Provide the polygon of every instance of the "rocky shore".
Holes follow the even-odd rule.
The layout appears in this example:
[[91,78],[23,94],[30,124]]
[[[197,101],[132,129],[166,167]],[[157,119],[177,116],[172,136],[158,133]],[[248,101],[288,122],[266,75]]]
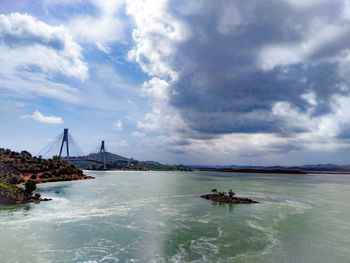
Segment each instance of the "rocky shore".
[[[41,198],[41,195],[38,193],[33,194],[35,193],[32,192],[36,189],[35,182],[31,183],[30,181],[26,186],[9,184],[3,181],[0,184],[0,206],[3,205],[13,205],[24,204],[33,202],[34,203],[38,203],[42,201],[49,201],[52,199],[45,198]],[[30,184],[32,184],[32,186],[27,186]]]
[[41,198],[39,194],[39,196],[33,195],[28,195],[21,199],[15,199],[1,193],[0,194],[0,206],[3,205],[7,206],[8,205],[17,205],[31,203],[37,203],[45,201],[50,201],[53,199],[45,198]]
[[201,195],[200,197],[202,198],[216,202],[224,203],[237,204],[249,204],[260,203],[258,202],[248,198],[241,197],[237,197],[233,196],[236,194],[231,190],[229,190],[228,193],[224,192],[217,192],[216,188],[215,190],[214,188],[210,194]]

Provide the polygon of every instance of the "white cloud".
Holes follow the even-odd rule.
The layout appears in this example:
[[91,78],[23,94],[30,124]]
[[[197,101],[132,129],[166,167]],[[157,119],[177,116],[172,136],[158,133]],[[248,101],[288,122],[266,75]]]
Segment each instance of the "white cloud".
[[317,4],[321,4],[319,3],[324,2],[324,0],[306,0],[308,1],[300,0],[285,0],[290,4],[298,8],[309,8],[315,6]]
[[16,13],[12,13],[8,15],[0,15],[0,64],[7,67],[0,67],[1,88],[12,91],[16,96],[27,97],[33,96],[52,97],[58,98],[70,102],[78,101],[78,97],[75,97],[78,91],[66,84],[58,83],[52,80],[55,74],[60,73],[69,77],[75,77],[83,81],[88,77],[88,68],[86,64],[82,59],[81,48],[72,38],[67,29],[63,26],[51,26],[40,21],[29,15]]
[[108,46],[99,42],[96,42],[96,45],[98,49],[107,54],[110,54],[111,52],[111,48]]
[[81,41],[94,43],[96,47],[105,53],[110,55],[111,49],[108,44],[118,41],[122,41],[125,37],[125,23],[120,17],[122,8],[125,3],[125,0],[91,0],[91,3],[98,9],[99,13],[97,16],[87,15],[75,17],[75,18],[71,20],[68,26],[71,32],[75,37]]
[[122,131],[123,129],[122,123],[119,119],[118,121],[114,121],[113,124],[113,128],[118,131]]
[[176,45],[187,39],[190,35],[189,28],[184,21],[177,18],[170,13],[167,9],[168,1],[156,1],[158,0],[144,1],[143,0],[135,1],[131,0],[127,2],[127,13],[133,17],[135,21],[136,27],[133,31],[132,35],[135,42],[135,46],[129,53],[129,59],[137,62],[141,67],[143,71],[154,77],[150,80],[145,82],[142,87],[141,94],[149,97],[152,104],[152,112],[147,113],[144,119],[137,121],[137,127],[150,131],[166,132],[171,133],[175,130],[182,129],[186,129],[182,119],[175,109],[168,104],[169,92],[176,93],[176,90],[170,90],[170,84],[178,81],[178,73],[171,65],[169,61],[176,52]]
[[34,65],[39,67],[43,71],[48,73],[59,72],[68,76],[73,76],[83,80],[87,78],[88,74],[88,69],[85,63],[82,61],[81,48],[72,38],[67,29],[63,26],[51,26],[37,20],[33,17],[29,15],[17,13],[12,13],[8,15],[0,15],[0,22],[1,46],[0,59],[12,68],[20,66],[24,67]]
[[184,40],[189,36],[189,32],[185,23],[171,15],[166,9],[168,1],[159,1],[155,0],[147,1],[138,0],[140,1],[129,0],[127,3],[127,13],[132,15],[135,20],[136,27],[133,31],[132,35],[136,45],[129,53],[129,58],[136,61],[141,67],[141,68],[151,76],[158,76],[173,81],[177,79],[177,72],[169,65],[168,60],[175,52],[175,44]]
[[167,100],[168,98],[169,89],[169,85],[166,81],[156,78],[152,78],[150,81],[144,82],[143,86],[141,91],[143,95],[148,96],[151,98],[155,98],[161,100]]
[[21,117],[27,119],[31,119],[35,120],[39,122],[50,124],[62,124],[63,122],[62,118],[61,117],[53,116],[46,116],[42,114],[42,113],[37,110],[31,115],[24,115]]
[[53,98],[59,99],[66,102],[73,103],[79,103],[81,99],[80,93],[78,89],[74,88],[67,84],[64,84],[51,81],[47,79],[47,75],[40,73],[25,72],[21,72],[20,75],[13,75],[7,72],[1,72],[0,68],[0,75],[3,78],[0,78],[0,87],[5,89],[9,92],[12,97],[19,98],[32,99],[38,96],[40,97]]
[[301,97],[303,99],[306,101],[311,105],[315,106],[317,103],[316,99],[316,95],[315,92],[307,92],[309,93],[302,94]]
[[285,120],[285,126],[298,126],[301,128],[306,128],[305,132],[295,134],[294,141],[307,143],[308,149],[321,150],[335,150],[346,146],[349,147],[349,142],[344,141],[337,138],[341,129],[349,123],[350,123],[350,98],[347,96],[333,95],[331,99],[331,105],[332,109],[329,113],[315,117],[313,115],[314,109],[318,106],[313,93],[302,94],[303,98],[308,100],[312,106],[306,112],[302,112],[296,108],[292,106],[287,102],[279,102],[274,105],[272,112],[274,115],[279,116]]

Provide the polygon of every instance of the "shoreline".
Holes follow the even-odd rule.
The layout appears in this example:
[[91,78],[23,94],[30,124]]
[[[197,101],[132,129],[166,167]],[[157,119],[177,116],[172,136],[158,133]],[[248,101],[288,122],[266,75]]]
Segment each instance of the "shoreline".
[[306,173],[311,174],[346,174],[350,175],[350,171],[309,171]]
[[83,180],[96,179],[92,176],[73,174],[67,175],[63,175],[59,177],[53,178],[41,178],[41,177],[44,173],[38,173],[35,179],[30,178],[33,176],[33,173],[26,173],[24,174],[20,174],[20,178],[21,176],[25,181],[32,180],[36,182],[38,184],[54,182],[63,181],[72,181]]

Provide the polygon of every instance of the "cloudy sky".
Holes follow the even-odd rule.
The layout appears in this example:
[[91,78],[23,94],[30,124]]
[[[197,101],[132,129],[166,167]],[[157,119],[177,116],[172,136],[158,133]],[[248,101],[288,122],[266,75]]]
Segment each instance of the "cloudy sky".
[[322,163],[350,163],[350,5],[348,0],[219,0],[176,0],[172,1],[150,0],[26,0],[12,1],[0,0],[0,147],[30,151],[35,155],[66,127],[86,154],[97,149],[101,139],[105,140],[108,151],[141,160],[153,160],[165,163],[208,164],[292,165]]

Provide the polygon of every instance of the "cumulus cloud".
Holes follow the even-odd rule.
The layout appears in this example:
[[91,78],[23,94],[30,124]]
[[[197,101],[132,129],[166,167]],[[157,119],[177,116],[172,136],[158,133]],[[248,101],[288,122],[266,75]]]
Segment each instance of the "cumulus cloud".
[[63,26],[51,26],[27,14],[12,13],[8,15],[0,14],[0,63],[7,66],[0,68],[1,84],[0,88],[9,90],[17,95],[26,96],[34,96],[55,97],[72,102],[78,99],[74,96],[78,91],[70,86],[53,81],[55,74],[60,74],[70,77],[75,77],[83,81],[88,77],[88,69],[86,64],[82,59],[81,48],[72,38],[67,29]]
[[111,50],[109,45],[117,41],[122,41],[125,37],[125,23],[121,17],[122,15],[121,10],[125,3],[125,0],[90,0],[91,4],[98,10],[96,14],[87,15],[87,14],[76,16],[70,22],[68,26],[73,35],[81,41],[94,43],[98,49],[107,54],[110,54]]
[[148,1],[133,1],[129,0],[127,7],[127,13],[134,17],[137,28],[133,30],[132,36],[135,41],[136,45],[129,53],[129,58],[138,62],[142,69],[150,75],[153,76],[159,76],[166,79],[175,80],[177,79],[177,73],[172,67],[171,62],[175,62],[173,55],[176,50],[176,45],[186,39],[189,33],[186,29],[186,26],[182,20],[176,18],[176,16],[167,11],[168,5],[168,1],[158,1],[154,0]]
[[122,131],[123,130],[123,126],[121,121],[119,119],[118,121],[114,121],[113,124],[113,128],[118,131]]
[[42,113],[37,110],[31,115],[24,115],[21,117],[27,119],[31,119],[35,120],[39,122],[50,124],[62,124],[63,122],[62,118],[61,117],[53,116],[46,116],[42,114]]
[[173,142],[172,149],[183,144],[183,138],[193,147],[202,143],[209,145],[231,145],[244,137],[245,144],[249,144],[258,138],[267,142],[272,151],[279,145],[283,150],[300,148],[290,146],[291,141],[296,145],[317,140],[333,139],[329,147],[336,146],[337,127],[341,125],[345,127],[340,118],[336,117],[339,111],[346,111],[347,106],[340,102],[349,98],[350,27],[349,10],[347,2],[343,0],[329,1],[301,1],[294,0],[274,1],[268,0],[238,1],[221,1],[217,3],[210,1],[140,1],[127,1],[127,13],[134,17],[136,27],[132,34],[136,46],[129,52],[129,58],[137,62],[151,78],[143,85],[142,93],[151,97],[152,111],[146,114],[144,119],[138,122],[138,127],[147,130],[163,130],[167,134],[168,146]]

